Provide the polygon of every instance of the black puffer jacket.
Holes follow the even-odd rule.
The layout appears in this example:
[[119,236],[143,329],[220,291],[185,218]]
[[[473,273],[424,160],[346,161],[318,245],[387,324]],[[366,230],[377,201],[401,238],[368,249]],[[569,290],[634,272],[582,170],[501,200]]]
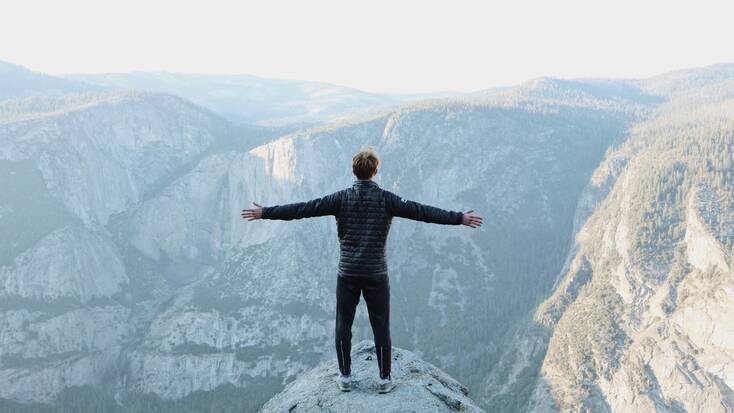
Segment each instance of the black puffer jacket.
[[338,269],[338,276],[361,277],[387,277],[387,264],[385,247],[393,215],[394,216],[438,224],[458,225],[462,223],[463,212],[449,211],[401,198],[393,193],[381,188],[373,180],[356,180],[352,187],[309,201],[275,206],[263,207],[262,219],[270,219],[289,220],[321,216],[332,215],[336,216],[338,235],[340,246],[340,259]]

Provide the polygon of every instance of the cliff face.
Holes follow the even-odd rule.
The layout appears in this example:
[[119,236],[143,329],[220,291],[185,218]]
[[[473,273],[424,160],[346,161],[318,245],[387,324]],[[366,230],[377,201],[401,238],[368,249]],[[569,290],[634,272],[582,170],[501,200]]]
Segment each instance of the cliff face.
[[436,367],[422,360],[411,352],[398,348],[393,348],[392,379],[397,386],[392,392],[385,394],[377,394],[378,371],[375,361],[375,348],[372,342],[365,340],[354,346],[352,353],[353,390],[347,393],[341,392],[335,385],[339,372],[336,360],[326,361],[299,376],[263,406],[261,413],[297,412],[301,413],[342,412],[347,413],[388,412],[421,412],[430,413],[462,411],[479,413],[484,411],[469,398],[467,388]]
[[22,100],[15,105],[6,104],[1,108],[0,137],[4,143],[0,150],[0,159],[11,161],[32,160],[40,171],[51,195],[61,200],[66,209],[88,227],[106,225],[110,216],[135,206],[181,166],[193,161],[216,141],[219,119],[183,100],[172,96],[141,93],[106,93],[81,95],[64,99],[39,98]]
[[734,177],[732,167],[734,140],[734,94],[730,71],[716,69],[711,72],[677,74],[671,79],[657,79],[646,85],[662,94],[673,91],[650,119],[633,127],[627,142],[611,152],[594,175],[586,191],[597,206],[586,216],[576,235],[576,243],[552,295],[537,309],[531,322],[520,328],[508,343],[505,360],[490,373],[482,400],[502,410],[612,412],[727,412],[734,408],[731,320],[734,240]]
[[0,397],[25,401],[48,401],[65,388],[114,382],[125,367],[126,349],[135,342],[153,307],[171,293],[172,287],[164,280],[151,281],[135,267],[136,261],[120,242],[110,225],[110,217],[134,208],[171,179],[189,164],[226,141],[228,128],[219,118],[176,97],[143,93],[85,93],[74,95],[36,97],[0,102],[0,178],[4,192],[0,196],[0,227],[3,235],[0,246]]

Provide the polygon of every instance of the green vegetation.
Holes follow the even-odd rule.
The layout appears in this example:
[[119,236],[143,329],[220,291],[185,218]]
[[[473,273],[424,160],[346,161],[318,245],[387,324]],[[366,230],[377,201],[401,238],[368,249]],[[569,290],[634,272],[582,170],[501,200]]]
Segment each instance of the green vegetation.
[[[610,193],[587,223],[585,239],[576,258],[585,261],[582,270],[569,272],[552,297],[540,307],[540,318],[554,328],[546,357],[548,368],[565,379],[565,383],[556,383],[556,395],[562,408],[572,408],[588,401],[598,389],[595,384],[601,376],[608,379],[619,366],[623,354],[631,339],[624,331],[634,331],[634,320],[638,319],[638,299],[644,305],[644,297],[628,297],[625,305],[617,293],[617,283],[630,282],[633,289],[660,288],[665,282],[669,289],[661,307],[669,314],[688,297],[688,291],[680,287],[688,275],[694,272],[688,262],[685,237],[694,216],[727,252],[732,250],[734,234],[723,217],[734,209],[734,120],[726,110],[717,104],[697,107],[675,106],[671,111],[663,110],[654,118],[637,126],[628,141],[608,156],[623,153],[631,159]],[[720,290],[716,286],[725,275],[717,270],[697,275],[715,291]],[[633,381],[643,392],[655,378],[639,365],[640,375]],[[621,263],[627,274],[618,274]],[[569,287],[575,285],[574,292],[569,294]]]
[[224,384],[211,391],[197,391],[179,400],[165,400],[155,395],[125,395],[119,404],[109,391],[88,386],[67,388],[51,403],[20,403],[5,399],[0,399],[0,413],[165,413],[239,413],[256,412],[265,402],[282,388],[281,378],[265,377],[249,383],[242,389],[231,384]]
[[13,258],[30,247],[47,234],[69,222],[72,218],[62,202],[50,194],[40,170],[35,165],[33,161],[27,160],[17,162],[6,160],[0,160],[0,225],[0,234],[13,234],[13,236],[0,237],[0,265],[6,265],[12,263]]
[[5,355],[0,358],[0,365],[2,368],[13,369],[33,368],[35,366],[39,366],[56,361],[62,361],[74,356],[80,356],[82,353],[75,351],[70,351],[68,352],[53,354],[43,357],[37,357],[25,358],[14,355]]

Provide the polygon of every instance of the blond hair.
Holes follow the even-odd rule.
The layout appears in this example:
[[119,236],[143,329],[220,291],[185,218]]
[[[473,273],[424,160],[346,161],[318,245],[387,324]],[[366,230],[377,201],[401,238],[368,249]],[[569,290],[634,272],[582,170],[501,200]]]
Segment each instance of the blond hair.
[[371,146],[360,150],[358,153],[354,155],[352,167],[354,175],[359,179],[369,179],[376,174],[380,161],[379,157],[374,149]]

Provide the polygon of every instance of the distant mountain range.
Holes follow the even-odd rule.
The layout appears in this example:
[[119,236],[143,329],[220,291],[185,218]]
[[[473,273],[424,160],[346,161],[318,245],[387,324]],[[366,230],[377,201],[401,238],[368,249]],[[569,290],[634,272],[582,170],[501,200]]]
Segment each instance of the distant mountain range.
[[352,112],[388,108],[413,100],[448,95],[444,93],[416,95],[378,94],[326,83],[281,79],[271,79],[248,75],[231,75],[134,72],[86,75],[69,75],[67,79],[78,80],[101,87],[119,90],[143,90],[175,94],[214,111],[232,121],[267,126],[308,126],[337,119]]
[[[351,185],[351,156],[361,147],[372,144],[383,158],[377,184],[405,197],[452,210],[474,209],[486,219],[480,230],[395,220],[388,245],[393,311],[393,342],[466,384],[473,399],[488,412],[604,411],[725,412],[734,407],[734,325],[728,317],[734,300],[734,254],[734,65],[725,64],[674,72],[647,79],[534,79],[515,87],[409,102],[338,87],[237,76],[127,74],[56,78],[4,63],[0,68],[0,85],[14,84],[0,94],[0,235],[0,411],[103,411],[255,411],[300,374],[333,357],[334,290],[338,252],[335,224],[331,217],[289,222],[241,220],[239,210],[255,202],[270,205],[311,199]],[[355,343],[372,335],[362,307],[355,322]]]
[[35,72],[11,63],[0,61],[0,100],[37,96],[56,96],[87,91],[100,91],[117,92],[140,91],[174,94],[210,110],[235,123],[287,129],[312,126],[363,111],[367,112],[399,106],[409,101],[459,95],[453,92],[443,92],[419,94],[387,94],[371,93],[352,88],[320,82],[266,78],[250,75],[194,74],[166,72],[144,72],[89,74],[72,74],[61,76],[52,76]]
[[0,60],[0,100],[29,97],[38,95],[49,96],[58,96],[63,94],[94,90],[99,89],[85,82],[50,76],[44,74],[31,71],[21,66],[6,62]]

